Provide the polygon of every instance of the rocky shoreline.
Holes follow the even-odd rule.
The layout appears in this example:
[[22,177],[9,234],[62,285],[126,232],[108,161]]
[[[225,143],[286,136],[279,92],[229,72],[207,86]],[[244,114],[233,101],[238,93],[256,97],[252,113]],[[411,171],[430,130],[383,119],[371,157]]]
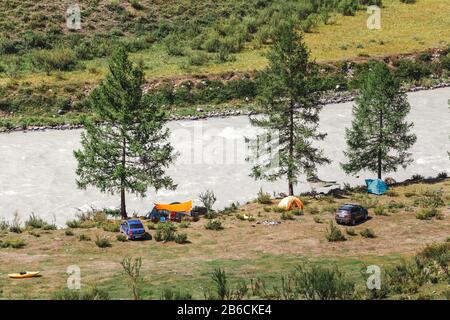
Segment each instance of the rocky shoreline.
[[[240,110],[234,110],[232,109],[220,111],[210,111],[206,112],[201,108],[197,108],[197,115],[185,116],[180,116],[172,115],[169,117],[169,121],[176,121],[189,120],[193,121],[202,119],[215,118],[224,118],[228,117],[253,114],[252,112],[244,109]],[[0,128],[0,133],[24,132],[31,132],[51,130],[71,130],[80,129],[84,126],[80,124],[61,124],[59,125],[31,126],[26,128],[18,127],[8,129],[6,128]],[[321,102],[324,104],[334,104],[350,102],[355,100],[356,93],[349,91],[335,91],[326,93]],[[428,87],[420,86],[414,86],[407,90],[409,92],[413,92],[438,89],[448,87],[450,87],[450,82],[442,82]]]

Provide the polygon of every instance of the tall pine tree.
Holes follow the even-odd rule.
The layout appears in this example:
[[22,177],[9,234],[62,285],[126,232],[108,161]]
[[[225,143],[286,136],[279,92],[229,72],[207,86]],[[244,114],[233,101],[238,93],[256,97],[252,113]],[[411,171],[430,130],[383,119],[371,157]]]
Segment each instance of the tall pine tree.
[[120,211],[123,218],[127,218],[126,203],[126,192],[144,196],[150,186],[157,190],[161,188],[175,188],[172,179],[165,174],[165,169],[172,163],[174,158],[172,146],[167,142],[169,131],[163,127],[166,120],[166,115],[158,106],[148,103],[148,99],[143,96],[141,87],[144,81],[142,68],[131,63],[126,52],[123,48],[115,50],[109,63],[109,72],[104,81],[88,96],[88,102],[93,111],[100,121],[96,123],[86,118],[82,121],[85,129],[81,137],[81,150],[74,151],[74,155],[78,162],[76,173],[78,177],[77,185],[83,189],[90,185],[98,188],[103,192],[108,192],[112,194],[120,193]]
[[356,100],[356,104],[353,109],[353,116],[352,127],[346,130],[347,149],[344,153],[349,161],[341,165],[346,173],[355,173],[366,170],[376,173],[380,180],[383,173],[395,172],[399,166],[406,167],[411,161],[411,155],[407,150],[416,142],[416,135],[409,133],[414,124],[404,120],[410,111],[410,106],[405,93],[401,91],[400,83],[383,62],[371,62],[367,73],[362,81],[359,94]]
[[301,35],[292,23],[282,23],[277,29],[273,36],[273,45],[268,55],[269,66],[258,75],[258,98],[257,111],[260,115],[249,118],[253,125],[263,129],[270,136],[278,136],[276,150],[259,150],[266,158],[253,165],[252,176],[258,179],[273,181],[283,177],[287,178],[289,196],[294,194],[294,185],[298,183],[299,174],[314,176],[318,165],[329,163],[328,159],[324,156],[322,150],[313,145],[314,140],[323,140],[326,135],[318,132],[319,114],[322,107],[319,94],[315,89],[317,70],[315,63],[309,61],[309,52]]

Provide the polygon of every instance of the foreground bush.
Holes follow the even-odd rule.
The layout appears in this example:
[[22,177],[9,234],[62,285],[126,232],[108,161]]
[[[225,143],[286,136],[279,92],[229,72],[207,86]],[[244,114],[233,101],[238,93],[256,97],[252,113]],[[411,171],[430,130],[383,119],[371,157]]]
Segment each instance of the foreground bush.
[[161,241],[165,242],[174,241],[175,239],[176,232],[177,228],[176,227],[173,223],[169,222],[164,222],[166,223],[161,223],[157,225],[157,230],[155,236],[155,240],[159,242]]
[[11,239],[1,240],[0,241],[0,248],[11,248],[18,249],[22,248],[26,246],[26,241],[21,238],[9,238]]
[[346,241],[346,238],[338,227],[337,228],[333,222],[334,221],[330,221],[329,228],[327,228],[326,237],[326,239],[330,242]]
[[107,248],[112,246],[110,241],[109,239],[105,237],[101,237],[97,236],[95,242],[96,245],[100,248]]
[[66,288],[62,290],[53,293],[53,299],[56,300],[109,300],[110,298],[109,293],[105,290],[99,288],[94,286],[86,290],[71,290]]
[[218,231],[224,229],[222,225],[221,221],[217,220],[211,220],[207,222],[204,227],[208,230],[214,230]]

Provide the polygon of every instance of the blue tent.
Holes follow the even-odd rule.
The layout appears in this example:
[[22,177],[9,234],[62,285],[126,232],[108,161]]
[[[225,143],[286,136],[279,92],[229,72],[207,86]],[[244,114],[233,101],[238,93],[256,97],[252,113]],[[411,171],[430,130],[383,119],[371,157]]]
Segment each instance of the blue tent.
[[373,194],[380,195],[384,194],[388,189],[388,185],[383,181],[379,179],[366,179],[365,181],[367,186],[367,190],[368,192]]

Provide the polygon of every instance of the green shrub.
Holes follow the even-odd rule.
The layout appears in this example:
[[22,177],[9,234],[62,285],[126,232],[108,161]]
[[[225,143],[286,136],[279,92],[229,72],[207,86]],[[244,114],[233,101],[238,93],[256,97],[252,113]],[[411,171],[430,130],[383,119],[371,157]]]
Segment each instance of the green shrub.
[[270,194],[263,191],[261,187],[257,195],[257,199],[256,199],[259,204],[270,204],[272,203]]
[[103,230],[107,232],[118,232],[120,231],[120,227],[119,222],[105,222],[101,224]]
[[155,230],[156,228],[156,227],[155,223],[151,222],[148,222],[147,224],[147,228],[150,230]]
[[53,70],[66,71],[73,70],[77,62],[77,58],[76,53],[72,49],[66,48],[57,48],[50,50],[38,50],[33,53],[33,60],[36,67],[41,68],[49,75]]
[[320,211],[317,207],[313,206],[309,206],[308,208],[307,206],[307,212],[311,214],[312,215],[318,214]]
[[308,265],[304,263],[297,267],[295,271],[289,277],[293,286],[293,292],[297,293],[302,298],[309,300],[333,300],[342,299],[346,300],[355,298],[355,284],[345,273],[341,272],[337,266],[327,267],[318,264]]
[[182,221],[179,226],[181,228],[189,228],[190,224],[190,222],[188,221]]
[[21,223],[20,220],[19,216],[17,212],[15,212],[13,216],[13,220],[10,222],[9,227],[9,231],[15,233],[22,233]]
[[9,222],[5,220],[1,220],[0,223],[0,233],[5,233],[9,231],[10,226]]
[[203,52],[192,52],[194,53],[189,53],[187,57],[187,61],[188,65],[197,66],[201,66],[207,64],[209,61],[209,55]]
[[54,300],[109,300],[110,298],[109,293],[105,290],[101,289],[96,286],[94,286],[86,290],[73,290],[65,288],[65,289],[54,292],[52,296]]
[[127,241],[127,237],[126,236],[122,234],[118,234],[116,237],[116,240],[120,242],[125,242]]
[[164,45],[167,53],[171,56],[183,56],[185,55],[185,51],[182,40],[177,36],[173,35],[168,35],[170,36],[167,36],[164,42]]
[[388,214],[385,208],[386,207],[379,205],[381,206],[376,206],[374,209],[374,214],[380,216],[388,216]]
[[360,235],[366,238],[376,238],[376,234],[375,233],[372,229],[368,228],[365,228],[364,230],[360,232]]
[[345,236],[344,236],[339,228],[334,225],[333,221],[330,221],[329,225],[329,229],[328,227],[326,233],[326,238],[329,242],[333,242],[344,241],[346,240]]
[[170,241],[174,241],[175,239],[176,231],[176,227],[173,223],[169,222],[165,222],[157,225],[157,230],[155,236],[155,240],[159,242],[160,241],[168,242]]
[[29,217],[28,220],[25,221],[25,227],[28,228],[42,228],[47,224],[44,220],[32,213]]
[[96,245],[100,248],[107,248],[112,246],[110,240],[106,237],[102,236],[102,237],[97,236],[95,242]]
[[26,241],[21,238],[9,238],[2,241],[1,239],[0,242],[0,248],[11,248],[18,249],[22,248],[26,246]]
[[440,207],[445,206],[445,203],[443,199],[443,191],[441,190],[428,190],[423,193],[420,198],[415,200],[414,204],[420,206],[427,208],[436,208]]
[[204,225],[205,229],[210,230],[214,230],[218,231],[224,229],[222,225],[221,221],[217,220],[210,220]]
[[293,209],[295,210],[291,210],[290,212],[292,215],[299,216],[304,215],[303,210],[299,209]]
[[416,218],[420,220],[431,220],[432,218],[441,219],[442,219],[443,215],[442,215],[441,211],[435,208],[421,208],[416,214]]
[[423,63],[404,59],[396,63],[397,68],[395,72],[397,77],[403,80],[419,80],[430,75],[431,73],[430,69]]
[[293,214],[292,214],[289,212],[282,212],[280,216],[281,220],[294,220],[294,218]]
[[175,236],[175,237],[174,241],[179,244],[183,244],[188,243],[188,238],[186,233],[177,233]]
[[355,230],[350,228],[346,228],[346,233],[351,236],[356,236],[357,234]]
[[74,234],[72,230],[65,230],[65,235],[68,236],[74,236]]
[[264,212],[271,212],[272,210],[273,209],[269,207],[265,207],[263,208]]
[[41,236],[40,233],[37,232],[33,230],[32,230],[28,233],[31,235],[38,238]]
[[192,300],[192,298],[193,298],[191,293],[179,290],[176,291],[169,288],[164,288],[161,293],[160,298],[162,300]]
[[78,237],[78,240],[81,241],[91,241],[91,239],[88,235],[82,234],[81,233]]

